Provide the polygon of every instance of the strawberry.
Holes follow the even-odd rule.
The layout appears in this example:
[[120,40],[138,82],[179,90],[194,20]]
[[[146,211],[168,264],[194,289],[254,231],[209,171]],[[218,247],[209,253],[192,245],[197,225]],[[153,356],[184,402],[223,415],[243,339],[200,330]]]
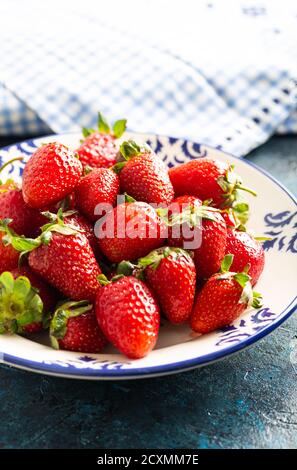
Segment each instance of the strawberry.
[[98,325],[93,306],[85,301],[77,302],[69,301],[59,306],[55,312],[50,323],[50,337],[52,346],[56,349],[60,349],[87,353],[98,353],[103,349],[106,344],[106,340],[103,335]]
[[74,228],[75,230],[83,232],[87,238],[92,249],[95,255],[99,255],[99,249],[97,239],[94,233],[93,225],[83,216],[75,211],[72,215],[70,211],[65,213],[63,218],[64,224]]
[[[45,315],[53,310],[56,304],[57,300],[57,293],[52,287],[47,284],[39,277],[28,267],[23,267],[14,269],[10,272],[15,280],[20,276],[25,276],[29,280],[31,285],[36,291],[41,299],[43,304],[43,308],[42,313],[44,318]],[[23,331],[27,333],[31,333],[39,331],[43,328],[42,322],[35,322],[27,325],[23,327]]]
[[95,210],[98,204],[104,205],[104,207],[111,206],[115,206],[116,202],[116,199],[120,189],[119,178],[112,170],[105,168],[97,168],[92,171],[81,179],[76,189],[75,193],[76,203],[79,210],[91,221],[95,221],[103,215],[98,213],[97,215]]
[[179,324],[185,322],[189,317],[192,310],[194,299],[196,283],[196,274],[194,262],[188,252],[179,248],[162,247],[139,260],[138,265],[145,268],[144,274],[147,282],[155,294],[163,312],[170,322],[174,324]]
[[173,186],[176,196],[181,196],[186,194],[190,194],[199,198],[203,201],[207,199],[212,199],[213,204],[218,207],[230,207],[238,197],[238,190],[242,190],[247,191],[256,196],[255,192],[243,186],[241,178],[233,171],[233,165],[221,161],[208,158],[200,158],[169,169],[169,176]]
[[6,243],[6,238],[5,234],[6,228],[11,219],[5,219],[0,221],[0,274],[4,271],[10,271],[18,266],[19,256],[19,252],[14,249],[11,245]]
[[117,162],[118,150],[115,142],[117,138],[120,138],[126,129],[126,120],[124,119],[115,122],[112,130],[103,115],[99,112],[98,121],[98,130],[83,128],[83,135],[85,139],[82,142],[80,146],[77,150],[81,163],[85,166],[89,166],[93,168],[100,168],[102,167],[107,168],[112,166]]
[[28,239],[17,236],[6,226],[6,237],[15,249],[24,253],[29,253],[28,261],[31,269],[52,285],[59,290],[67,297],[77,300],[94,300],[96,292],[100,286],[97,280],[97,275],[102,274],[86,235],[81,230],[79,231],[64,223],[60,212],[56,221],[50,223],[43,226],[41,235],[35,239]]
[[177,246],[193,250],[197,275],[198,279],[207,278],[218,271],[225,254],[227,233],[226,224],[220,213],[216,209],[206,206],[199,206],[197,203],[196,206],[191,205],[180,213],[173,215],[169,224],[169,229],[168,244],[171,246]]
[[[44,218],[42,216],[39,211],[28,206],[25,202],[22,195],[22,191],[18,185],[11,179],[9,179],[4,183],[0,181],[0,219],[12,219],[10,227],[20,235],[24,235],[29,237],[37,234],[38,229],[43,223]],[[23,157],[18,157],[5,163],[0,169],[0,173],[9,165],[10,165],[16,161],[23,160]]]
[[137,359],[146,356],[154,347],[157,339],[160,322],[160,314],[158,305],[151,291],[142,281],[131,276],[126,277],[114,278],[114,282],[110,282],[103,276],[101,279],[103,286],[98,292],[95,307],[96,314],[99,325],[107,339],[120,351],[128,357],[132,359]]
[[238,273],[229,271],[233,256],[229,255],[224,258],[222,265],[222,272],[214,275],[209,279],[198,294],[196,300],[190,320],[191,327],[195,332],[202,333],[207,333],[230,324],[239,316],[240,316],[249,305],[253,305],[256,309],[260,307],[260,294],[253,293],[250,281],[250,276],[245,272]]
[[52,222],[59,222],[60,219],[65,225],[70,227],[77,231],[85,234],[93,251],[97,255],[99,255],[99,249],[97,239],[94,233],[93,225],[84,216],[80,214],[75,210],[71,210],[64,212],[59,209],[58,214],[49,212],[43,212],[44,220],[48,219]]
[[[169,224],[168,234],[171,246],[184,247],[185,244],[192,241],[194,237],[195,226],[191,226],[186,222],[182,223],[181,219],[181,223],[178,229],[178,234],[175,226],[174,230]],[[196,208],[202,205],[202,201],[194,196],[184,195],[185,196],[180,196],[174,199],[168,207],[167,217],[170,220],[178,214],[182,214],[184,210],[186,213],[189,208]],[[159,209],[158,212],[162,215],[164,209]]]
[[49,206],[59,201],[71,193],[76,186],[82,173],[83,168],[81,163],[74,153],[64,145],[56,142],[41,146],[31,157],[25,167],[23,175],[23,184],[22,189],[25,202],[32,207],[41,209]]
[[123,260],[133,260],[146,255],[152,250],[163,245],[166,237],[166,227],[164,223],[157,214],[153,207],[144,202],[126,202],[115,207],[113,211],[108,213],[100,226],[95,228],[95,233],[98,238],[99,248],[108,259],[109,261],[118,263]]
[[168,175],[168,170],[164,162],[147,146],[141,147],[133,141],[126,141],[120,146],[120,151],[125,160],[116,164],[114,169],[119,172],[121,188],[125,192],[134,198],[149,203],[163,203],[168,204],[174,199],[174,191]]
[[5,271],[0,276],[0,333],[18,333],[34,331],[41,328],[40,327],[43,317],[43,302],[37,290],[31,284],[28,276],[18,275],[17,272],[12,273]]
[[264,268],[265,258],[264,251],[261,243],[250,235],[248,232],[233,230],[228,230],[227,237],[226,254],[229,253],[234,255],[232,267],[236,272],[242,271],[246,265],[250,266],[248,271],[252,285],[256,284]]

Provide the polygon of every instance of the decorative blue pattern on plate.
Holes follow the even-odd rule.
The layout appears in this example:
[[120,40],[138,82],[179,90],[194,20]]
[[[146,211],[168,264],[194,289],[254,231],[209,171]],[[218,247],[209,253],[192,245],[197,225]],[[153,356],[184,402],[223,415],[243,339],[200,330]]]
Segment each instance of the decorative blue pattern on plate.
[[[200,336],[191,332],[187,326],[175,327],[164,322],[156,349],[146,358],[136,361],[130,361],[112,349],[108,350],[103,354],[84,355],[65,351],[56,351],[47,346],[45,337],[41,335],[32,340],[18,336],[1,336],[0,340],[3,362],[38,372],[69,377],[96,379],[131,378],[165,374],[188,369],[214,361],[233,353],[255,342],[273,330],[293,312],[296,306],[296,290],[295,283],[296,275],[297,203],[291,194],[271,177],[249,163],[204,145],[176,138],[146,134],[130,134],[125,136],[147,141],[155,151],[170,167],[193,159],[207,156],[234,163],[237,170],[250,185],[258,191],[258,198],[250,200],[252,211],[250,225],[258,235],[264,234],[272,238],[264,243],[266,251],[266,268],[256,288],[264,294],[264,307],[257,311],[251,309],[229,326],[208,335]],[[24,155],[24,161],[44,142],[58,140],[74,148],[78,146],[80,134],[65,134],[26,141],[0,150],[0,161],[4,162],[20,154]],[[19,179],[25,163],[16,162],[12,170],[7,169],[7,174]]]

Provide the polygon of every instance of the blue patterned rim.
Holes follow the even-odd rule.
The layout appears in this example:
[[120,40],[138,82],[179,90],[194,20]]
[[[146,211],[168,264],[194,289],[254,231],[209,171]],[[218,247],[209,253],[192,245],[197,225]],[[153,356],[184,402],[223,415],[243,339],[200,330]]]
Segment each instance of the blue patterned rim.
[[[292,315],[297,306],[297,295],[273,323],[268,325],[252,336],[229,347],[195,358],[158,366],[152,366],[145,368],[131,369],[103,369],[99,370],[87,369],[80,369],[77,373],[77,368],[69,364],[68,367],[56,364],[39,363],[29,360],[20,358],[9,354],[3,353],[3,363],[25,369],[40,373],[44,372],[50,375],[72,378],[99,378],[106,379],[147,377],[156,375],[164,375],[176,372],[180,372],[189,370],[199,366],[206,365],[231,355],[251,345],[266,336],[273,331],[287,319]],[[271,180],[285,192],[297,207],[297,201],[291,192],[287,189],[276,179],[267,172],[251,162],[245,160],[246,165],[251,166]],[[20,142],[23,144],[34,145],[34,141],[31,139]],[[13,145],[19,144],[13,144],[0,149],[6,151]],[[223,151],[223,153],[232,157],[238,158],[231,154]],[[206,144],[205,146],[214,150],[219,150]],[[192,144],[196,144],[192,141],[186,140]],[[51,135],[42,137],[53,137]]]

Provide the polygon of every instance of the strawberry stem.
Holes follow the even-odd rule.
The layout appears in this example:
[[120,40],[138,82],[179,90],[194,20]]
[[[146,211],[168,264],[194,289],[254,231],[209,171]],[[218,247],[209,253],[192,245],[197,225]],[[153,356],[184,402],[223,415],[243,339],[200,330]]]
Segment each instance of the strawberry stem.
[[24,157],[17,157],[15,158],[10,160],[6,162],[2,165],[0,169],[0,173],[8,166],[12,164],[17,161],[23,161]]

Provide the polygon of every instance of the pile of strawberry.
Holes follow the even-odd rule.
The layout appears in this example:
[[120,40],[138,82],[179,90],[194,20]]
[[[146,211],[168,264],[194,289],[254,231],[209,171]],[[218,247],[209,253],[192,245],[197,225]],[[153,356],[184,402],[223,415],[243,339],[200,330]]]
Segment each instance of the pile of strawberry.
[[[89,353],[99,353],[109,341],[128,358],[141,358],[148,354],[156,344],[162,314],[174,325],[186,323],[197,333],[207,333],[232,323],[250,305],[260,307],[260,295],[251,290],[264,268],[264,253],[260,242],[247,232],[244,225],[248,218],[249,207],[241,198],[242,191],[248,191],[230,164],[206,158],[196,159],[169,170],[152,150],[133,141],[126,141],[119,145],[116,140],[125,132],[126,120],[119,120],[111,127],[100,113],[98,130],[83,130],[84,139],[76,152],[57,142],[42,145],[30,158],[24,169],[22,187],[10,179],[0,185],[0,332],[29,334],[48,328],[52,347]],[[200,235],[200,244],[188,250],[189,242]],[[97,211],[98,204],[106,204],[106,211]],[[112,233],[105,229],[110,225],[114,227]]]

